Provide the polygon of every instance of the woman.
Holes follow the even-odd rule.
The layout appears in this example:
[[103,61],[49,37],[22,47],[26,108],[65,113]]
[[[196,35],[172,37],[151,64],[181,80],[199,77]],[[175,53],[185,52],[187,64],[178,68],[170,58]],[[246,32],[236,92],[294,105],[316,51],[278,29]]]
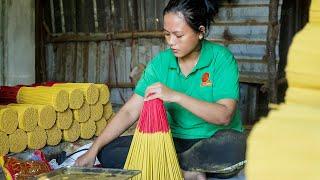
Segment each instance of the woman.
[[[197,164],[203,164],[202,161],[214,161],[210,154],[203,154],[204,157],[193,157],[193,151],[209,150],[214,153],[215,149],[212,145],[217,142],[216,133],[224,134],[224,129],[230,129],[241,132],[242,128],[240,115],[236,108],[239,95],[239,75],[236,61],[231,53],[225,47],[209,42],[203,38],[207,33],[212,19],[217,10],[215,1],[203,0],[171,0],[164,10],[164,36],[170,48],[160,53],[150,61],[136,87],[133,95],[108,125],[103,132],[95,141],[90,149],[76,161],[76,165],[83,166],[92,166],[97,155],[104,167],[123,168],[130,145],[132,137],[118,137],[138,119],[144,101],[159,98],[165,102],[168,118],[180,164],[184,170],[197,169]],[[185,179],[205,179],[207,174],[197,172],[183,171]],[[190,164],[188,157],[197,158],[197,162]]]

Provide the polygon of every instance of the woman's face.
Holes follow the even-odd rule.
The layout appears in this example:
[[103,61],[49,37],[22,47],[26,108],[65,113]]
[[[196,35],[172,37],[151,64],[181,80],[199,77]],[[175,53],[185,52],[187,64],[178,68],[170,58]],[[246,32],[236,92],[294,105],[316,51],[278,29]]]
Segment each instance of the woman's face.
[[199,44],[199,37],[200,33],[195,31],[188,25],[183,16],[181,13],[168,13],[164,15],[164,32],[165,38],[167,42],[171,48],[175,56],[179,58],[183,58],[187,56],[196,50]]

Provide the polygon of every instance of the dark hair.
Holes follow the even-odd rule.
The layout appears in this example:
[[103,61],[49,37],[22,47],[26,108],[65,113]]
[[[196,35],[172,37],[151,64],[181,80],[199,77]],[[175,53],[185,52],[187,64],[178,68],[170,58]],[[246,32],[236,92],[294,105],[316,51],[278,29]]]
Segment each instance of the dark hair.
[[171,12],[176,13],[181,13],[184,17],[187,23],[191,28],[197,32],[200,32],[199,28],[201,25],[205,27],[208,33],[208,31],[210,26],[210,22],[213,21],[213,17],[218,13],[218,5],[217,0],[170,0],[167,5],[163,11],[163,15],[164,15]]

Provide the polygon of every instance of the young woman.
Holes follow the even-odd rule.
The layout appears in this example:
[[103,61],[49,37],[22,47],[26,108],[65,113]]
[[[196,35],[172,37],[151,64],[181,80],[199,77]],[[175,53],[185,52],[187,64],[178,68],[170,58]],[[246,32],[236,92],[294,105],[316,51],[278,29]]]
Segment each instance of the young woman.
[[[136,87],[133,95],[115,116],[102,133],[94,142],[90,149],[75,162],[77,166],[93,166],[96,155],[104,167],[123,168],[131,142],[133,136],[117,138],[138,119],[144,101],[159,98],[165,102],[168,118],[180,164],[183,170],[185,179],[206,179],[206,173],[186,171],[191,169],[202,169],[210,171],[210,167],[196,167],[202,164],[209,164],[217,161],[220,149],[214,148],[218,141],[216,135],[224,136],[226,129],[241,136],[243,130],[237,104],[239,97],[239,76],[237,63],[232,54],[225,47],[215,44],[204,39],[214,15],[217,11],[215,0],[171,0],[163,11],[164,19],[164,26],[163,30],[165,38],[170,48],[160,53],[150,61]],[[243,157],[243,152],[231,152],[239,155]],[[189,158],[197,159],[192,164]],[[232,147],[227,150],[232,151]]]

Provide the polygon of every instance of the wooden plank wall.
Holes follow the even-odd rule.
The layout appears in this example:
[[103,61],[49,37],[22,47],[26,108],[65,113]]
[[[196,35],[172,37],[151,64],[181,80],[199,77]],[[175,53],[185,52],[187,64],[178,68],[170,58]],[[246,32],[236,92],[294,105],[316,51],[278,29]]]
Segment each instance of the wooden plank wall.
[[[114,40],[110,37],[115,33],[124,33],[149,32],[156,34],[161,31],[163,22],[162,17],[162,9],[168,1],[158,0],[151,1],[143,0],[49,0],[45,5],[45,19],[51,35],[46,45],[46,56],[47,80],[79,82],[105,82],[130,87],[134,85],[130,82],[129,74],[132,68],[139,63],[145,64],[156,54],[167,47],[162,37],[144,38],[125,38]],[[254,84],[241,84],[241,91],[242,95],[241,106],[243,117],[251,122],[257,117],[259,89],[262,85],[267,83],[268,77],[268,63],[266,57],[266,45],[269,20],[269,10],[270,0],[238,0],[231,3],[221,0],[222,7],[212,26],[207,38],[213,41],[224,45],[232,51],[238,61],[242,83],[256,83]],[[112,101],[116,104],[122,104],[124,100],[132,94],[132,88],[117,88],[112,91]],[[277,61],[280,52],[276,51]]]
[[4,1],[0,1],[0,25],[1,23],[0,30],[0,85],[4,85],[5,80],[4,77],[5,72],[4,63],[4,57],[5,53],[4,46],[4,36],[5,38],[4,31],[4,26],[3,26],[5,22],[4,23],[5,17],[5,6],[6,8]]

